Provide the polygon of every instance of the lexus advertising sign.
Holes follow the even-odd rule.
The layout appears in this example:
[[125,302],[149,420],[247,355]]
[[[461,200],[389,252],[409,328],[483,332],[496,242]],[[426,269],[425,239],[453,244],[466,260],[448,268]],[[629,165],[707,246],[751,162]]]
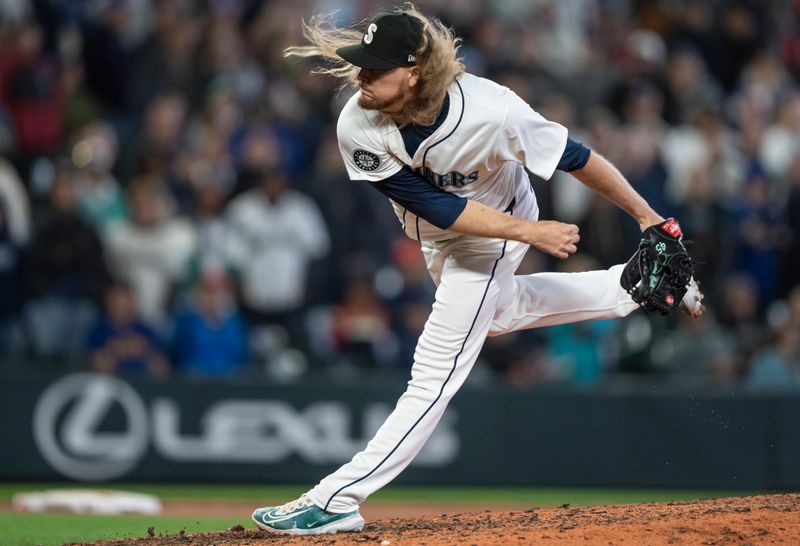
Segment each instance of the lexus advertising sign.
[[[193,404],[184,409],[179,398],[168,395],[147,396],[123,380],[112,376],[83,373],[63,377],[49,384],[37,398],[33,410],[33,438],[39,455],[61,476],[82,481],[104,481],[124,478],[135,472],[147,454],[155,455],[162,463],[202,463],[206,465],[279,465],[292,459],[310,466],[339,466],[363,448],[393,408],[385,402],[373,402],[357,408],[343,401],[323,399],[299,406],[288,401],[268,398],[226,397],[224,388],[219,396],[200,408]],[[456,414],[450,411],[413,464],[420,468],[446,467],[458,456],[460,444],[455,428]],[[187,399],[192,387],[177,384],[173,387]]]

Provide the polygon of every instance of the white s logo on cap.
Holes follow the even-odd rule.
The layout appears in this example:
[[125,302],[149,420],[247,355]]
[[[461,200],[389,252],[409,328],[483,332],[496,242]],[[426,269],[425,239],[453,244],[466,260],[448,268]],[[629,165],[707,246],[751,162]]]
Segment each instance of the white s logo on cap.
[[371,43],[373,39],[373,35],[377,30],[377,26],[375,23],[371,23],[367,29],[367,33],[365,34],[363,39],[364,43],[369,44]]

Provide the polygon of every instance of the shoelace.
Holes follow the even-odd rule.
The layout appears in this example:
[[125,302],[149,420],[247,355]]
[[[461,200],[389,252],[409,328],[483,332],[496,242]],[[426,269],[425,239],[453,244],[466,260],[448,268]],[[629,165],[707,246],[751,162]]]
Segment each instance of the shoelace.
[[301,497],[293,501],[287,503],[283,505],[277,509],[275,514],[284,515],[299,509],[313,504],[306,496],[301,496]]

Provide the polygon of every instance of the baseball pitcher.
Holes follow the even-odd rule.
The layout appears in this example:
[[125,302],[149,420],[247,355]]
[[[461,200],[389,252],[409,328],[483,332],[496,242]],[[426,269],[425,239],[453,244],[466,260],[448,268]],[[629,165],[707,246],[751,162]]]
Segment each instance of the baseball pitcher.
[[[290,534],[319,534],[363,529],[359,504],[402,472],[426,443],[450,400],[466,379],[487,336],[590,319],[623,317],[640,307],[667,314],[680,306],[692,315],[702,312],[702,296],[692,278],[692,264],[684,248],[678,221],[660,217],[609,162],[569,136],[567,128],[543,118],[510,89],[465,72],[457,56],[460,41],[447,27],[407,4],[392,12],[377,13],[362,31],[334,28],[323,18],[313,18],[304,30],[310,45],[287,49],[287,55],[322,56],[332,64],[319,69],[359,88],[340,113],[337,130],[340,152],[352,181],[369,184],[388,197],[406,234],[419,241],[430,273],[437,287],[432,311],[417,344],[409,383],[397,406],[363,451],[298,499],[281,506],[256,509],[252,517],[259,529]],[[577,225],[538,220],[539,208],[526,169],[546,180],[558,169],[567,171],[590,188],[608,198],[636,219],[643,232],[642,242],[629,262],[606,270],[571,273],[544,273],[522,276],[514,273],[530,246],[564,260],[576,251],[580,238]]]

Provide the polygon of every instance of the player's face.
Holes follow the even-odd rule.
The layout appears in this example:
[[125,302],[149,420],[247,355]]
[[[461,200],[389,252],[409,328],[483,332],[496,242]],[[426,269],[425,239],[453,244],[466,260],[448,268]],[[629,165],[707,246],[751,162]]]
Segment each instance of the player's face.
[[361,94],[358,100],[359,106],[365,109],[381,111],[388,114],[399,112],[405,104],[413,95],[418,78],[418,69],[414,67],[408,68],[400,67],[388,70],[381,71],[362,68],[358,74],[358,78]]

